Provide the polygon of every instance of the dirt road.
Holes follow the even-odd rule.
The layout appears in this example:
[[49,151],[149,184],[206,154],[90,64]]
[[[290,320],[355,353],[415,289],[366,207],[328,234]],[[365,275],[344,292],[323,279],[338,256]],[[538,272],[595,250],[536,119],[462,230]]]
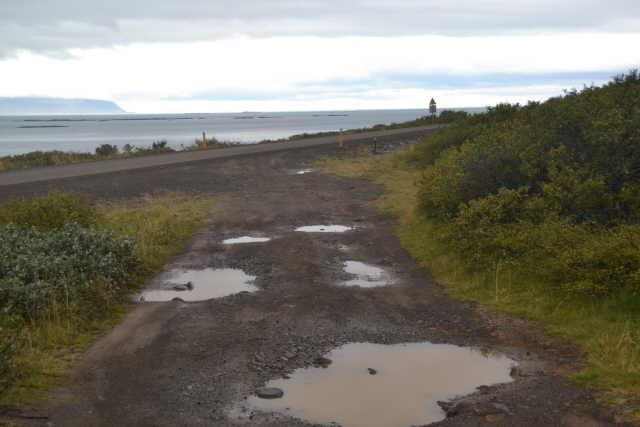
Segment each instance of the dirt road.
[[[388,344],[429,342],[481,348],[483,355],[502,354],[519,363],[510,373],[510,382],[501,385],[479,384],[469,399],[449,411],[451,416],[432,425],[461,426],[612,426],[587,391],[564,381],[558,374],[574,370],[579,362],[577,350],[544,334],[538,327],[503,316],[482,313],[473,304],[451,300],[411,259],[393,234],[394,219],[369,206],[381,193],[381,189],[368,181],[335,177],[315,171],[297,175],[316,155],[347,155],[333,146],[325,146],[153,168],[40,184],[23,184],[12,191],[38,192],[56,186],[91,191],[98,197],[122,197],[161,188],[206,192],[223,198],[225,209],[213,215],[210,224],[200,231],[166,271],[176,268],[234,268],[256,277],[254,285],[258,290],[200,302],[140,302],[117,328],[98,341],[74,372],[71,386],[53,392],[51,404],[37,410],[49,418],[29,421],[34,425],[63,426],[220,426],[235,425],[298,426],[309,425],[284,413],[272,414],[251,409],[247,400],[268,381],[293,375],[294,370],[324,363],[320,358],[342,344],[362,342]],[[343,286],[352,276],[343,271],[346,260],[363,262],[383,268],[390,278],[390,285],[371,288]],[[303,233],[294,229],[315,224],[335,224],[354,228],[343,233]],[[362,396],[387,385],[384,369],[362,365],[377,382],[357,393]],[[246,235],[269,237],[271,241],[232,245],[222,244],[224,239]],[[358,402],[352,403],[363,425],[374,425],[376,413],[358,410]],[[395,401],[391,399],[376,403],[376,408],[392,412]],[[414,141],[392,137],[385,143],[389,148]],[[444,374],[454,382],[461,366],[452,365]],[[311,402],[330,414],[332,402]],[[396,399],[408,399],[400,389]],[[161,277],[150,286],[163,286]],[[398,366],[410,361],[396,360]],[[425,373],[415,370],[416,378]]]

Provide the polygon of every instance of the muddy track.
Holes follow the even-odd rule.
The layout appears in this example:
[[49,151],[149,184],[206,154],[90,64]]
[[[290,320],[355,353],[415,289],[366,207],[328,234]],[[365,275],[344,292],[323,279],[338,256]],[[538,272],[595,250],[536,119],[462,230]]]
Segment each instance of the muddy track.
[[[318,155],[347,155],[358,147],[350,147],[346,153],[329,146],[129,172],[126,177],[103,175],[27,188],[34,193],[55,186],[77,189],[91,189],[96,197],[122,197],[162,188],[203,192],[222,197],[225,210],[216,213],[167,269],[176,267],[199,268],[237,268],[257,277],[258,292],[238,294],[202,302],[139,303],[121,323],[93,346],[82,363],[74,369],[72,385],[54,392],[49,406],[34,409],[49,419],[29,421],[31,425],[68,426],[225,426],[230,425],[305,426],[306,422],[282,415],[243,410],[243,401],[266,382],[313,364],[314,360],[343,343],[362,342],[389,344],[426,341],[478,347],[505,354],[520,364],[512,373],[513,383],[479,388],[459,414],[432,425],[463,426],[613,426],[587,390],[568,383],[559,375],[574,370],[580,362],[575,348],[547,336],[537,326],[503,316],[483,313],[470,303],[452,300],[411,259],[393,234],[394,219],[370,206],[381,193],[379,187],[365,180],[341,178],[317,172],[300,175],[291,174]],[[379,265],[394,275],[394,285],[371,289],[337,286],[345,277],[341,265],[349,259]],[[342,224],[356,228],[346,233],[295,233],[294,228],[313,224]],[[222,239],[256,233],[273,238],[269,242],[223,246]],[[500,413],[482,411],[483,405],[499,403]],[[393,139],[386,141],[389,148],[412,141]]]

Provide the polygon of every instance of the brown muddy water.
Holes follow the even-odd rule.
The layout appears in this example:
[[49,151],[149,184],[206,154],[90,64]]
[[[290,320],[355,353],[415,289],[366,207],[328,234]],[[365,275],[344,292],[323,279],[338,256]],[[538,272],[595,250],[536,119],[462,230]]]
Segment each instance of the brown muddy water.
[[276,412],[315,423],[337,423],[346,427],[402,427],[436,422],[445,418],[445,413],[435,402],[445,401],[474,392],[477,386],[511,382],[510,371],[516,362],[502,355],[492,354],[475,349],[445,344],[417,343],[393,345],[384,345],[369,343],[353,343],[337,348],[325,356],[333,362],[326,367],[313,367],[294,371],[289,378],[269,381],[265,386],[280,388],[285,392],[283,398],[267,400],[252,396],[246,400],[249,408],[266,412]]
[[375,266],[356,261],[346,261],[344,264],[344,271],[356,277],[352,279],[344,282],[341,285],[348,286],[355,286],[367,288],[385,286],[392,283],[392,277],[383,269]]
[[223,240],[222,244],[234,244],[255,243],[260,243],[267,242],[271,240],[271,238],[262,237],[242,236],[237,238],[232,238]]
[[302,232],[311,232],[311,233],[315,232],[336,233],[340,233],[352,230],[353,228],[348,226],[340,225],[313,225],[309,226],[305,226],[296,228],[295,231]]
[[237,269],[217,269],[207,268],[201,270],[189,269],[176,269],[164,274],[161,287],[148,289],[142,292],[138,297],[139,301],[156,302],[170,301],[177,297],[187,302],[200,301],[222,297],[245,291],[252,292],[258,290],[252,283],[257,277],[248,275],[244,271]]

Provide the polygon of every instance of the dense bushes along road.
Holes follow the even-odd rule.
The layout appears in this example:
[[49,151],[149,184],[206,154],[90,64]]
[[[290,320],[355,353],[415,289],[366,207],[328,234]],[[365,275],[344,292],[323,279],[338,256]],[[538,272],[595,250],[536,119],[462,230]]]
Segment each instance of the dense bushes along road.
[[640,80],[637,71],[615,79],[603,88],[589,87],[543,103],[531,103],[526,106],[499,105],[488,112],[460,122],[430,138],[404,159],[423,171],[418,202],[420,214],[438,224],[439,236],[448,246],[480,268],[496,269],[501,264],[509,264],[521,272],[557,286],[558,290],[596,295],[619,293],[636,294],[640,289]]

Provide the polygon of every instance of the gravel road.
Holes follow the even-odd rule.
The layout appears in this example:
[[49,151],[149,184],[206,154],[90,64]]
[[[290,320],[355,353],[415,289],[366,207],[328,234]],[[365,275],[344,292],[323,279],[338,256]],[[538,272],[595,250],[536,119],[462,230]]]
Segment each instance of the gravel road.
[[[393,234],[394,219],[370,206],[382,189],[369,181],[336,177],[316,171],[296,175],[319,155],[349,156],[371,140],[349,141],[345,151],[328,143],[220,158],[193,160],[48,181],[28,182],[2,187],[2,198],[60,188],[85,191],[97,198],[128,197],[162,188],[211,194],[222,199],[225,209],[212,215],[209,224],[198,232],[187,247],[167,268],[235,268],[255,277],[257,290],[199,302],[139,302],[119,325],[100,339],[74,369],[70,385],[54,391],[47,406],[24,409],[24,414],[36,414],[47,419],[22,420],[26,425],[67,426],[226,426],[230,425],[303,426],[310,424],[291,417],[246,409],[242,402],[270,380],[286,377],[297,369],[311,366],[339,345],[360,342],[387,344],[430,342],[480,348],[489,354],[504,354],[519,364],[511,372],[512,383],[482,386],[448,411],[450,416],[432,426],[614,426],[607,412],[596,405],[590,392],[564,380],[561,374],[574,371],[580,364],[579,351],[566,343],[547,336],[539,326],[503,315],[483,312],[471,303],[453,300],[413,261]],[[394,278],[391,285],[371,288],[339,286],[347,278],[342,268],[349,259],[379,266]],[[415,142],[425,130],[378,136],[383,149],[390,150]],[[298,227],[318,224],[338,224],[354,228],[344,233],[306,233],[294,231]],[[268,242],[225,245],[222,240],[247,235],[270,237]],[[393,400],[381,404],[393,409]],[[149,286],[162,286],[160,278]],[[385,379],[384,371],[372,378]]]

